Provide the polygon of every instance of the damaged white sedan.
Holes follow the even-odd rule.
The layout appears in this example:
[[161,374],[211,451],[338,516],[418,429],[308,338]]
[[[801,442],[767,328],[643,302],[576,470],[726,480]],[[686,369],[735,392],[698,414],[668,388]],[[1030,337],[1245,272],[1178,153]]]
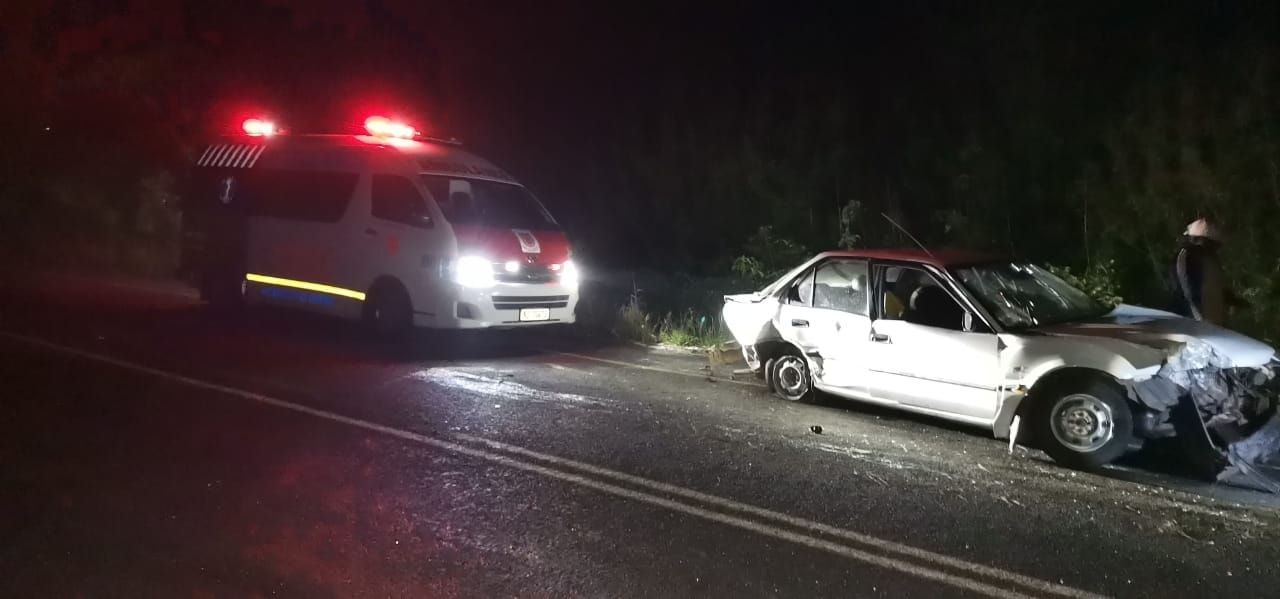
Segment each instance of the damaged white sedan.
[[[786,400],[807,401],[818,391],[991,428],[996,437],[1034,442],[1060,464],[1093,469],[1116,459],[1142,438],[1177,435],[1202,437],[1225,458],[1227,444],[1252,434],[1275,409],[1262,389],[1273,377],[1274,348],[1244,335],[1161,311],[1125,305],[1110,310],[1048,271],[1031,264],[956,252],[890,251],[842,251],[819,254],[756,293],[725,296],[724,321],[741,346],[748,366],[765,377],[772,391]],[[1190,411],[1194,427],[1176,426],[1178,409]]]

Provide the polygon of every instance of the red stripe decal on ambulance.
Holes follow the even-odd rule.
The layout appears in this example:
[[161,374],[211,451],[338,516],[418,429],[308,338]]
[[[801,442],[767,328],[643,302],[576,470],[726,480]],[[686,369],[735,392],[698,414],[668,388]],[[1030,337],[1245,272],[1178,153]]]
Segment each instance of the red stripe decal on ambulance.
[[221,166],[226,167],[233,167],[236,155],[240,152],[243,146],[237,145],[231,145],[226,154],[222,157]]
[[513,233],[519,241],[522,251],[528,254],[537,254],[541,253],[540,245],[537,239],[530,230],[512,229]]
[[222,145],[219,149],[218,153],[213,156],[210,161],[210,166],[219,167],[223,165],[223,161],[229,153],[233,146],[229,145]]
[[213,159],[222,146],[219,144],[215,144],[210,146],[207,154],[202,160],[200,164],[202,166],[207,166],[211,165]]
[[261,155],[265,149],[265,146],[258,146],[251,155],[250,159],[246,165],[246,168],[250,168],[254,166],[254,165]]
[[225,157],[223,166],[230,167],[236,167],[240,155],[243,151],[244,146],[238,145],[234,145]]
[[208,157],[210,156],[213,151],[215,146],[209,145],[204,151],[200,157],[195,163],[199,166],[203,166]]
[[245,167],[248,158],[255,148],[247,145],[243,147],[242,151],[237,154],[234,166],[238,168]]

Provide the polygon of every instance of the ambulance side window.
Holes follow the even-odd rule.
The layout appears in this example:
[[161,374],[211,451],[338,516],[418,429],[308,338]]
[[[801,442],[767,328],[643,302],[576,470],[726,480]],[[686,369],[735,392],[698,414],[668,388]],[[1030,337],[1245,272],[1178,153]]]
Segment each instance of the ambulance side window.
[[421,196],[411,181],[403,177],[390,175],[375,175],[372,182],[371,205],[371,214],[376,218],[419,227],[431,227],[432,223]]
[[245,177],[237,194],[248,207],[251,215],[290,220],[318,222],[338,222],[346,211],[359,176],[354,173],[265,169],[252,169]]

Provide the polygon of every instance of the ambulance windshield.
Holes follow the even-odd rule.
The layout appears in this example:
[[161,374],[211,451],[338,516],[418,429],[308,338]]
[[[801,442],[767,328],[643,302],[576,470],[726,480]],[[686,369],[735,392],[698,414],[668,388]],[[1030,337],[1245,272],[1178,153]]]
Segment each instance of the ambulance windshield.
[[437,175],[422,175],[425,184],[447,220],[455,224],[484,227],[517,228],[536,230],[558,230],[559,226],[535,197],[524,188],[517,185],[483,180]]

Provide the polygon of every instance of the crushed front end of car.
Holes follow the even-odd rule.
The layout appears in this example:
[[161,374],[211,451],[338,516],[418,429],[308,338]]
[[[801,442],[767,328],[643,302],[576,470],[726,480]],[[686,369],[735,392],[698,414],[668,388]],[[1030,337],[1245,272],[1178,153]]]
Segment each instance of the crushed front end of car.
[[1195,470],[1222,483],[1280,493],[1280,418],[1277,414],[1277,402],[1280,398],[1280,362],[1274,358],[1267,364],[1255,367],[1239,367],[1204,341],[1192,337],[1174,351],[1154,376],[1128,385],[1132,397],[1150,410],[1143,425],[1155,437],[1161,429],[1175,432],[1190,464]]

